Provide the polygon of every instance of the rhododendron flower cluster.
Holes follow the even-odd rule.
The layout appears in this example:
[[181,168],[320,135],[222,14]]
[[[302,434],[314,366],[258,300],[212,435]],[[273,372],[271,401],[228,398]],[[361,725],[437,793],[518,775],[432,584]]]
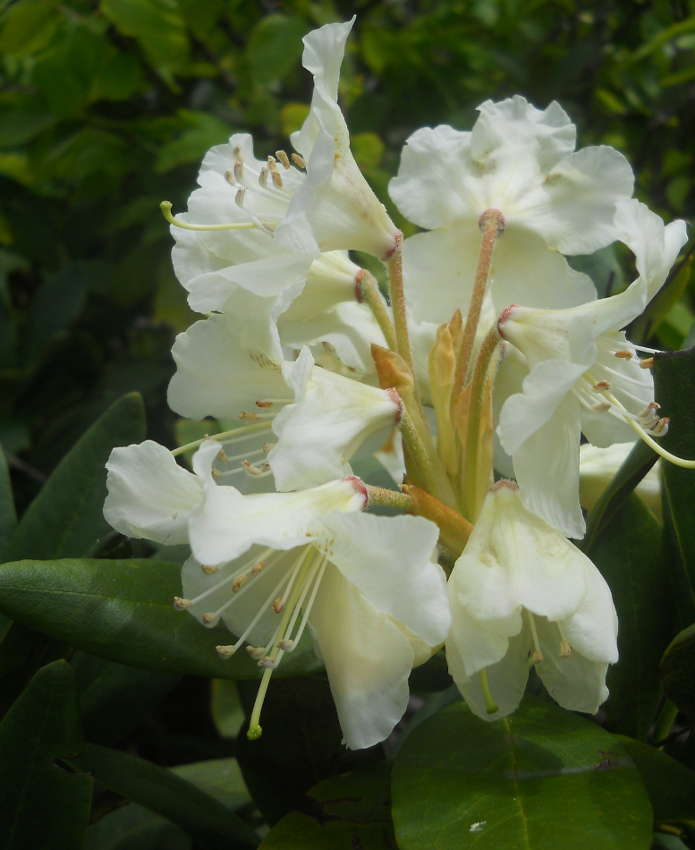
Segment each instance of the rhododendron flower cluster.
[[[667,224],[633,198],[633,172],[622,154],[605,145],[576,150],[576,128],[558,103],[537,109],[520,96],[482,104],[471,132],[444,126],[417,130],[407,141],[389,194],[402,215],[423,230],[405,241],[356,165],[338,98],[340,68],[352,22],[325,26],[306,36],[303,65],[315,78],[309,117],[291,140],[294,149],[261,156],[250,135],[241,133],[207,153],[185,214],[162,205],[174,238],[173,265],[193,309],[204,316],[176,339],[169,405],[179,415],[198,420],[213,417],[235,426],[171,452],[154,442],[115,449],[108,464],[107,520],[122,534],[191,547],[174,607],[211,629],[223,622],[230,638],[216,648],[223,659],[243,650],[264,671],[248,735],[261,735],[261,707],[272,673],[302,640],[311,639],[326,668],[347,745],[358,749],[386,739],[407,709],[409,672],[444,646],[450,673],[473,712],[488,720],[516,709],[533,665],[554,700],[568,709],[594,713],[607,697],[606,670],[617,661],[617,619],[610,590],[596,567],[575,545],[587,528],[580,501],[582,438],[598,452],[642,438],[671,462],[688,464],[659,449],[670,420],[656,406],[649,361],[623,331],[662,287],[687,236],[683,221]],[[592,253],[618,241],[635,254],[635,280],[617,295],[598,299],[592,279],[572,268],[566,256]],[[395,482],[387,489],[356,477],[350,461],[371,455],[384,460]],[[386,266],[385,290],[348,252],[368,252]],[[613,454],[605,461],[593,454],[591,474],[618,467]],[[192,472],[176,459],[193,448]],[[383,505],[400,515],[371,513]]]

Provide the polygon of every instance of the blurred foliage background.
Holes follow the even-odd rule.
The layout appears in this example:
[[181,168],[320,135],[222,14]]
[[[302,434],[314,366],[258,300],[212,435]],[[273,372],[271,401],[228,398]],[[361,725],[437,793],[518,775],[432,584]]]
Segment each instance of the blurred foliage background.
[[[638,195],[667,219],[691,214],[695,112],[695,3],[690,0],[585,0],[463,0],[420,2],[369,0],[357,3],[253,0],[18,0],[0,4],[0,438],[10,458],[20,511],[78,435],[115,399],[131,389],[142,392],[148,409],[149,437],[173,445],[173,418],[166,408],[165,391],[173,366],[169,351],[175,333],[194,320],[169,265],[172,240],[157,205],[165,198],[180,212],[194,186],[199,161],[208,148],[238,131],[252,131],[260,155],[288,146],[287,135],[302,123],[311,93],[310,76],[300,68],[301,37],[315,26],[357,15],[340,84],[356,159],[383,200],[405,139],[418,126],[445,123],[469,129],[480,101],[521,93],[540,108],[557,98],[578,125],[581,145],[607,143],[625,152],[638,174]],[[693,323],[688,291],[656,329],[658,343],[678,349]]]

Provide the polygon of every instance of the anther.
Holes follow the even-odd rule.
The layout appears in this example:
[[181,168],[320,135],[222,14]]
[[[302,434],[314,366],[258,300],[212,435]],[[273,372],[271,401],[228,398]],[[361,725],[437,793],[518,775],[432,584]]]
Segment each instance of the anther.
[[639,361],[640,368],[645,369],[651,368],[654,363],[654,357],[648,357],[650,358],[643,359]]
[[543,654],[541,650],[534,617],[533,613],[526,609],[529,621],[533,641],[534,649],[531,658],[532,663],[535,665],[541,663],[543,660]]
[[248,581],[248,575],[240,575],[234,582],[232,586],[232,592],[236,593],[240,590],[243,585]]
[[255,466],[246,460],[241,461],[240,465],[244,470],[248,474],[252,476],[259,476],[263,474],[267,470],[262,467],[267,465],[266,463],[260,467]]
[[664,436],[668,431],[670,419],[668,416],[663,418],[659,419],[658,423],[651,429],[653,436]]
[[277,614],[281,613],[284,607],[284,602],[282,597],[278,597],[273,603],[272,607]]
[[258,666],[273,670],[277,668],[278,664],[279,663],[277,659],[273,660],[269,656],[265,656],[258,662]]
[[239,182],[241,182],[243,178],[243,165],[242,161],[238,160],[233,167],[233,171],[235,179]]
[[226,180],[230,185],[235,186],[236,182],[234,175],[233,169],[228,169],[224,175]]
[[611,409],[611,404],[608,402],[601,402],[592,406],[592,409],[596,412],[606,412]]
[[212,466],[211,470],[211,474],[214,479],[218,479],[221,478],[222,474],[220,470],[219,470]]
[[609,381],[602,380],[598,382],[592,386],[595,391],[603,391],[610,390],[612,385]]
[[256,647],[249,645],[245,647],[247,652],[254,660],[259,660],[265,656],[265,647]]
[[174,597],[174,608],[177,610],[182,611],[188,608],[191,604],[191,600],[186,598]]
[[646,418],[654,418],[656,414],[655,415],[655,411],[660,409],[660,406],[657,402],[653,401],[638,414],[638,417],[643,419]]
[[571,652],[571,646],[569,642],[565,639],[563,639],[560,644],[559,657],[566,658],[570,656]]
[[262,447],[262,451],[267,454],[268,453],[277,445],[277,443],[273,443],[267,442],[269,443],[264,443]]
[[272,171],[271,174],[273,184],[277,189],[282,189],[284,184],[281,175],[276,171]]
[[291,156],[292,161],[300,168],[305,169],[306,167],[306,163],[304,159],[300,155],[296,153],[292,153]]
[[615,352],[614,356],[621,359],[625,359],[630,360],[633,356],[633,352],[626,350],[620,350]]
[[267,182],[268,170],[264,167],[260,171],[258,180],[259,184],[263,187],[267,187]]
[[202,620],[204,624],[208,625],[214,622],[217,616],[213,613],[206,613],[202,615]]
[[242,186],[237,192],[235,198],[236,203],[239,207],[243,207],[244,199],[246,190]]
[[236,653],[236,649],[235,645],[220,645],[215,647],[218,654],[221,658],[226,660]]
[[229,459],[226,453],[223,448],[220,448],[219,453],[218,451],[217,457],[221,462],[225,463],[229,461]]
[[238,419],[245,421],[255,421],[259,418],[257,414],[252,412],[240,412]]
[[285,169],[291,168],[289,158],[284,150],[280,150],[276,152],[276,157],[282,164]]
[[272,408],[274,403],[270,401],[266,401],[258,400],[255,403],[257,407],[262,408]]
[[294,641],[290,639],[284,639],[279,641],[277,645],[279,649],[285,652],[292,651],[295,645]]
[[327,353],[328,353],[335,356],[336,354],[336,350],[334,346],[330,343],[326,341],[323,341],[322,344]]
[[238,144],[234,147],[233,152],[234,156],[237,161],[242,161],[242,155],[241,151],[242,149],[240,144]]
[[261,573],[265,566],[265,562],[261,561],[252,566],[251,572],[253,575],[257,575]]
[[210,575],[215,573],[219,570],[219,566],[201,565],[201,569],[206,575]]

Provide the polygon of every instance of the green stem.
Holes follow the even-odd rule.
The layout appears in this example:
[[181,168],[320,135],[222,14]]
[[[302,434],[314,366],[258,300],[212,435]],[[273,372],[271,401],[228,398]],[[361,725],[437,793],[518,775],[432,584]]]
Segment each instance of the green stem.
[[367,490],[368,498],[368,507],[379,506],[383,506],[397,508],[406,512],[412,512],[414,503],[412,497],[400,492],[370,485],[365,485]]
[[383,296],[375,279],[367,270],[362,269],[356,277],[356,290],[359,302],[364,303],[370,308],[383,334],[389,349],[393,351],[398,351],[396,333]]

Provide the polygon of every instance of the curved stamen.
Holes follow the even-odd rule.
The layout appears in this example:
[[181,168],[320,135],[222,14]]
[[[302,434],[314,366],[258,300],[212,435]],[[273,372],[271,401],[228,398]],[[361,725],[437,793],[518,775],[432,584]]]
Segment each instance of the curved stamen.
[[170,224],[183,229],[193,231],[221,231],[239,229],[261,229],[257,223],[253,222],[242,222],[222,224],[195,225],[180,221],[174,218],[171,213],[172,205],[169,201],[163,201],[159,204],[164,217]]

